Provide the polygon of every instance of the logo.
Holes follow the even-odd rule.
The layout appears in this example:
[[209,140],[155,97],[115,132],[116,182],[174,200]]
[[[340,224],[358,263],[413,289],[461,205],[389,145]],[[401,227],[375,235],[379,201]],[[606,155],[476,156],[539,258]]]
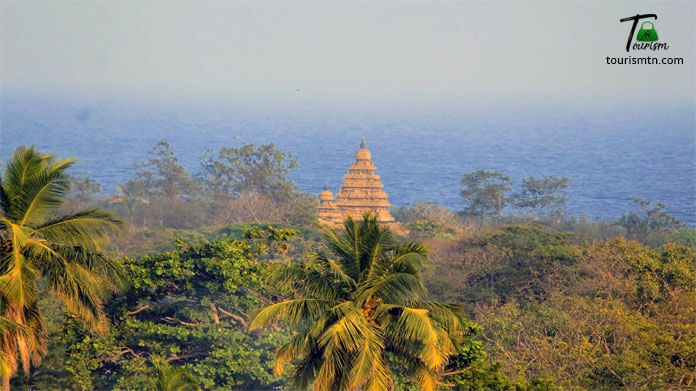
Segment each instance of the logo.
[[[631,26],[625,48],[630,54],[624,57],[606,56],[606,64],[633,65],[682,65],[685,61],[683,57],[669,57],[657,55],[657,51],[670,49],[668,43],[664,41],[663,36],[657,32],[660,26],[656,24],[658,18],[657,14],[637,14],[634,16],[626,17],[619,20],[621,23],[626,22],[631,22]],[[649,51],[647,54],[639,53],[642,51]],[[640,55],[634,56],[636,50]]]
[[[650,50],[654,51],[661,50],[665,50],[669,49],[669,45],[665,42],[658,42],[659,37],[653,21],[647,20],[640,23],[640,27],[636,36],[635,32],[640,20],[651,18],[655,20],[658,18],[656,14],[637,14],[633,16],[620,19],[620,22],[624,22],[633,21],[626,45],[626,52],[629,52],[631,49],[636,50]],[[631,45],[634,35],[637,42],[636,42]]]

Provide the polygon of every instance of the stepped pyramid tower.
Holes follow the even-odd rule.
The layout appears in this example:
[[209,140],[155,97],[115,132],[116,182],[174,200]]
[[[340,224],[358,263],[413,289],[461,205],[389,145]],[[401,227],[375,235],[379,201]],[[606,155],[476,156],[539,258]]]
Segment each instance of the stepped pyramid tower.
[[333,196],[326,185],[320,196],[320,203],[318,209],[319,223],[336,226],[342,224],[349,216],[356,220],[361,218],[369,212],[376,216],[379,223],[398,233],[405,233],[404,229],[395,220],[387,208],[391,205],[380,181],[380,176],[375,174],[376,168],[371,159],[371,153],[366,149],[364,137],[355,156],[355,161],[349,167],[348,172],[344,177],[344,181],[334,201]]

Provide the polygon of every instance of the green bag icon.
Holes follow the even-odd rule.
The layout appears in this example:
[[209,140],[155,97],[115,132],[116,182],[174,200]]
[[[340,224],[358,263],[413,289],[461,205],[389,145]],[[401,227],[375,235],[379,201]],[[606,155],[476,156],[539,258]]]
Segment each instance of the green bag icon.
[[[640,42],[653,42],[658,40],[658,35],[653,23],[649,21],[644,21],[641,25],[640,29],[637,35],[636,40]],[[643,27],[647,24],[651,26],[648,28]]]

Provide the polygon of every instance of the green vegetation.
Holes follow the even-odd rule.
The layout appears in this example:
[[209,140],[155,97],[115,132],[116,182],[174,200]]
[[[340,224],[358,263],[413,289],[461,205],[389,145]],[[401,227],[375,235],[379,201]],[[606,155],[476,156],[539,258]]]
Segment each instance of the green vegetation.
[[511,182],[510,177],[495,171],[479,170],[477,171],[463,175],[460,181],[462,189],[460,194],[467,206],[464,211],[466,214],[479,217],[480,225],[483,226],[485,216],[490,215],[496,216],[498,224],[502,224],[503,211],[508,200],[505,194],[511,190]]
[[563,215],[567,199],[564,193],[570,182],[569,178],[565,177],[545,176],[539,179],[531,176],[523,180],[519,192],[513,198],[514,204],[518,208],[525,214],[530,215],[536,219],[543,215],[559,217]]
[[106,240],[106,234],[120,227],[122,221],[110,213],[94,209],[62,215],[56,214],[69,190],[70,181],[66,171],[74,162],[71,158],[55,162],[52,156],[38,153],[31,147],[16,150],[0,180],[0,308],[0,314],[12,323],[2,323],[0,342],[1,349],[0,366],[4,390],[9,390],[11,377],[17,372],[20,361],[24,373],[29,373],[32,366],[38,366],[47,352],[47,342],[45,320],[39,305],[39,297],[47,291],[62,301],[69,313],[94,331],[105,332],[108,324],[103,312],[103,298],[118,282],[122,274],[119,265],[104,255],[101,246]]
[[655,246],[659,246],[659,244],[664,242],[671,233],[676,232],[685,227],[684,223],[669,214],[665,211],[666,205],[659,202],[651,207],[651,202],[649,201],[634,197],[633,202],[641,208],[639,212],[633,211],[619,220],[618,224],[626,229],[626,236],[631,239],[637,240]]
[[328,230],[324,236],[329,252],[312,253],[307,263],[289,265],[278,270],[273,281],[294,291],[293,299],[274,304],[263,309],[250,324],[252,329],[266,326],[279,322],[291,327],[301,326],[299,332],[276,352],[276,373],[282,374],[286,363],[297,360],[292,372],[293,384],[301,390],[313,383],[315,389],[358,389],[381,390],[394,388],[394,381],[388,360],[389,353],[398,357],[399,369],[424,390],[435,390],[442,371],[459,343],[458,339],[466,327],[455,307],[427,300],[419,274],[426,260],[425,248],[416,243],[401,244],[393,240],[391,232],[379,226],[375,217],[367,216],[361,221],[357,222],[349,218],[339,232]]
[[427,280],[432,282],[431,293],[443,298],[462,302],[472,318],[482,325],[482,335],[489,358],[503,363],[502,372],[515,381],[530,379],[550,379],[564,389],[634,389],[645,387],[652,389],[689,389],[696,379],[696,344],[696,253],[689,247],[670,243],[655,249],[621,238],[584,245],[575,245],[568,235],[536,227],[510,226],[448,244],[456,248],[460,258],[440,258],[440,252],[451,255],[451,250],[442,249],[433,254],[438,269],[429,271]]
[[[424,201],[394,209],[394,214],[411,232],[400,239],[368,217],[347,223],[337,231],[319,231],[314,213],[315,197],[299,192],[287,176],[298,165],[292,155],[271,145],[243,145],[204,154],[199,173],[185,170],[167,142],[159,142],[117,195],[103,195],[99,184],[84,176],[67,176],[73,160],[59,160],[23,147],[5,165],[1,184],[0,365],[6,388],[63,389],[256,390],[314,388],[318,389],[479,390],[694,389],[696,379],[696,231],[667,213],[665,205],[636,199],[636,209],[617,221],[595,221],[564,217],[568,177],[528,177],[515,186],[511,178],[494,171],[480,170],[462,177],[463,214]],[[120,231],[122,219],[128,221],[124,234],[110,238],[106,235]]]
[[106,311],[113,325],[108,338],[98,340],[75,324],[68,325],[68,337],[69,354],[65,368],[71,375],[72,388],[89,389],[144,389],[157,370],[152,364],[167,365],[185,368],[195,383],[205,389],[269,389],[281,381],[271,373],[272,349],[287,336],[281,332],[270,332],[263,335],[252,334],[246,330],[250,313],[271,300],[278,293],[264,282],[262,276],[272,264],[258,262],[258,258],[269,253],[255,247],[250,239],[239,239],[190,244],[179,242],[176,250],[134,258],[125,258],[124,265],[132,288],[112,297]]
[[[288,179],[288,175],[297,165],[291,154],[277,148],[272,144],[259,145],[245,144],[237,148],[222,148],[216,155],[209,151],[201,158],[201,172],[191,173],[182,166],[168,142],[160,141],[149,153],[150,159],[136,165],[136,173],[132,179],[119,186],[119,195],[106,199],[93,199],[94,203],[112,209],[129,221],[130,225],[127,233],[118,244],[128,249],[135,249],[135,253],[142,254],[155,250],[171,249],[172,240],[184,231],[200,232],[217,230],[229,224],[240,223],[271,223],[308,225],[315,220],[315,198],[297,191],[293,182]],[[75,198],[85,193],[76,191]]]
[[479,218],[479,227],[484,226],[486,216],[495,216],[498,225],[502,224],[504,211],[507,205],[514,205],[522,216],[536,220],[541,217],[552,218],[560,222],[560,218],[565,214],[565,206],[567,199],[564,193],[570,182],[569,178],[544,175],[540,178],[530,177],[523,179],[518,191],[512,194],[513,182],[510,177],[497,171],[478,170],[464,175],[460,179],[461,193],[465,206],[462,214]]

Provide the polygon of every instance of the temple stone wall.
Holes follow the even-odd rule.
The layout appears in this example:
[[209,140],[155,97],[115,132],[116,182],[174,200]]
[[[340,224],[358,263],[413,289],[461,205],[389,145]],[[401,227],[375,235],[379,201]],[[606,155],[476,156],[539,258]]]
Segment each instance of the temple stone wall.
[[320,203],[318,207],[319,223],[334,226],[342,224],[349,217],[360,220],[366,213],[371,213],[376,216],[379,223],[399,233],[405,233],[404,227],[397,223],[387,208],[391,205],[381,183],[379,175],[375,174],[376,168],[371,159],[371,153],[365,148],[364,139],[355,155],[355,161],[350,165],[340,190],[336,195],[335,201],[332,192],[326,186],[320,196]]

